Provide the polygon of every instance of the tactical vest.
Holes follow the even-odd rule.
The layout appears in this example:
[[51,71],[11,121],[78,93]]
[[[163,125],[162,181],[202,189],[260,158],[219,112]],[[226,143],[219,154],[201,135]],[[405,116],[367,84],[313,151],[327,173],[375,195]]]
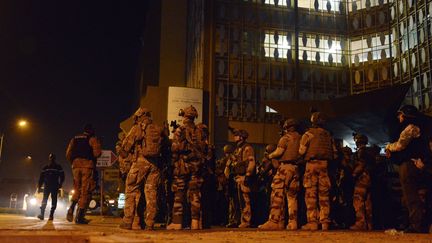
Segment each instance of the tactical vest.
[[252,146],[246,143],[239,147],[234,151],[234,155],[236,159],[236,160],[232,165],[232,169],[234,174],[237,175],[245,175],[247,170],[248,164],[249,162],[247,158],[245,160],[244,156],[245,158],[244,154],[247,147],[251,147]]
[[367,146],[363,147],[360,147],[356,153],[354,153],[355,166],[356,166],[361,163],[364,163],[367,170],[369,170],[369,171],[374,169],[376,161],[376,155],[372,148],[370,147],[365,147]]
[[142,155],[145,157],[160,157],[161,155],[162,139],[162,128],[154,124],[150,123],[151,124],[145,124],[143,134],[144,132],[144,137],[142,141],[141,148]]
[[186,149],[188,153],[186,157],[187,160],[191,160],[204,159],[206,150],[207,149],[206,136],[205,132],[202,128],[202,126],[195,125],[191,126],[187,126],[183,125],[182,127],[185,134],[185,138],[187,142],[185,148]]
[[299,148],[301,137],[299,133],[297,132],[289,132],[284,135],[282,139],[285,139],[286,143],[286,148],[283,154],[280,159],[280,161],[294,161],[298,159],[299,157]]
[[72,161],[76,159],[76,158],[80,158],[89,160],[93,160],[94,158],[93,154],[93,150],[89,143],[90,138],[91,137],[85,134],[81,134],[74,137],[73,145],[72,149],[71,156]]
[[330,133],[326,130],[322,128],[318,127],[316,128],[311,128],[307,131],[313,135],[313,137],[310,141],[309,146],[306,152],[305,159],[307,161],[312,159],[325,160],[329,160],[333,159],[333,152],[332,139]]
[[406,148],[404,150],[400,152],[401,162],[408,161],[414,158],[421,158],[423,161],[430,156],[430,151],[428,142],[426,136],[424,136],[422,131],[420,129],[420,136],[417,138],[413,138]]

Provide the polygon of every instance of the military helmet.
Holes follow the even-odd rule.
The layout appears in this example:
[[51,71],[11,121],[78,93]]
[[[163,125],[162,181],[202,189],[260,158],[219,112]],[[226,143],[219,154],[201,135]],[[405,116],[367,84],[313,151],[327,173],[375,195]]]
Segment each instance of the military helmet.
[[194,106],[191,105],[183,109],[180,109],[179,116],[187,117],[190,118],[194,119],[198,117],[198,112]]
[[297,121],[294,119],[290,118],[286,120],[285,121],[283,125],[283,129],[287,129],[289,128],[297,125]]
[[235,135],[233,136],[238,136],[244,138],[242,139],[247,139],[249,135],[247,131],[242,129],[235,129],[233,133]]
[[276,150],[276,145],[274,144],[269,144],[265,147],[265,151],[268,153],[271,153]]
[[419,111],[418,110],[415,106],[411,105],[404,105],[398,110],[398,114],[403,114],[404,116],[413,118],[418,116]]
[[232,153],[234,149],[234,147],[232,145],[228,144],[223,147],[223,152],[226,153]]
[[357,133],[353,134],[355,143],[363,144],[367,144],[368,142],[368,137],[362,134],[355,134]]
[[144,116],[151,117],[151,112],[150,110],[146,108],[141,107],[139,108],[138,108],[136,112],[135,112],[133,116],[134,116],[135,119],[139,117]]
[[313,113],[312,114],[310,120],[312,124],[323,124],[325,121],[325,117],[323,113],[319,112],[315,112]]

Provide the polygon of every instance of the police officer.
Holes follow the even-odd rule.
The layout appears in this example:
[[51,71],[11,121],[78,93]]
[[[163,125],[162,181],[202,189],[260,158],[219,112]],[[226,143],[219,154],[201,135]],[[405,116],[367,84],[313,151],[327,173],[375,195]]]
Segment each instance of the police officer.
[[241,214],[241,223],[237,226],[240,228],[246,228],[250,227],[251,221],[252,211],[251,213],[250,194],[251,190],[250,187],[251,179],[255,172],[256,168],[255,156],[253,148],[247,141],[248,135],[249,135],[247,131],[240,129],[241,130],[236,129],[233,131],[234,139],[236,143],[236,148],[234,152],[234,160],[227,165],[233,172],[239,199],[240,202],[239,203]]
[[[305,201],[307,209],[307,224],[301,228],[305,230],[318,230],[318,216],[322,231],[323,230],[328,230],[330,221],[329,216],[330,209],[329,192],[331,184],[328,174],[328,162],[334,159],[336,151],[330,132],[323,128],[325,120],[324,115],[319,112],[314,112],[311,116],[312,127],[302,135],[299,150],[300,155],[303,155],[306,162],[306,170],[304,175],[303,184],[305,188]],[[317,207],[317,200],[319,205],[319,210]]]
[[300,156],[299,153],[299,147],[301,136],[296,130],[296,121],[293,119],[287,119],[284,123],[283,127],[284,131],[284,135],[280,139],[276,150],[269,155],[269,159],[277,158],[279,163],[274,166],[277,170],[272,183],[271,204],[269,218],[265,224],[259,226],[260,229],[282,229],[285,227],[284,216],[285,198],[288,200],[288,215],[289,219],[286,229],[291,230],[297,230],[297,211],[298,207],[297,200],[297,195],[299,188],[299,177],[297,163]]
[[141,191],[144,191],[146,201],[145,222],[145,229],[151,230],[154,226],[155,217],[157,212],[157,190],[161,172],[160,167],[162,148],[167,140],[165,130],[160,126],[154,124],[151,118],[151,113],[148,109],[140,107],[134,114],[135,123],[125,138],[122,143],[122,157],[124,158],[134,150],[134,157],[133,162],[127,175],[125,187],[125,201],[124,216],[119,228],[128,229],[142,229],[141,220],[142,215],[138,215],[138,208],[141,197]]
[[67,215],[67,221],[72,222],[74,210],[77,202],[79,206],[75,220],[75,224],[88,224],[88,220],[84,218],[87,206],[90,199],[91,188],[95,185],[94,179],[95,167],[95,159],[101,155],[101,146],[100,142],[95,135],[95,131],[91,123],[84,126],[84,132],[72,138],[68,145],[66,152],[66,157],[72,164],[72,168],[74,183],[74,193],[71,200],[71,205],[69,208]]
[[420,160],[427,164],[430,164],[430,150],[428,147],[428,142],[426,136],[423,131],[424,127],[419,118],[420,114],[416,107],[409,105],[405,105],[400,108],[397,116],[399,121],[404,128],[401,132],[397,141],[389,144],[386,147],[386,151],[387,157],[392,158],[398,157],[398,162],[400,163],[399,172],[403,196],[409,213],[409,226],[405,231],[409,233],[422,233],[427,231],[425,223],[425,205],[419,194],[419,190],[423,188],[428,183],[426,173],[424,170],[419,170],[417,169],[414,161]]
[[183,117],[182,125],[175,130],[171,147],[174,168],[173,175],[172,190],[174,194],[174,200],[172,222],[166,228],[170,230],[178,230],[182,229],[183,215],[183,203],[186,194],[190,204],[191,212],[191,229],[197,230],[202,228],[201,221],[201,187],[203,183],[203,170],[206,159],[206,153],[209,149],[208,136],[209,136],[207,126],[201,123],[195,124],[194,120],[198,117],[198,113],[195,107],[189,106],[180,110],[179,115]]
[[49,195],[51,195],[51,209],[49,217],[49,220],[53,220],[54,212],[56,208],[57,204],[57,197],[58,191],[62,186],[65,178],[63,169],[60,165],[56,163],[56,157],[53,153],[49,154],[49,159],[50,163],[43,167],[42,171],[39,178],[38,189],[39,193],[42,189],[43,185],[43,196],[42,203],[40,208],[41,210],[41,214],[37,216],[40,220],[44,220],[44,213],[46,208]]
[[368,137],[364,135],[360,134],[355,134],[354,139],[357,149],[356,153],[354,155],[354,162],[353,177],[355,181],[353,200],[353,204],[356,214],[356,221],[354,225],[349,228],[355,230],[372,230],[372,211],[371,190],[370,192],[371,184],[371,173],[373,169],[375,162],[375,156],[372,152],[367,146],[368,142]]

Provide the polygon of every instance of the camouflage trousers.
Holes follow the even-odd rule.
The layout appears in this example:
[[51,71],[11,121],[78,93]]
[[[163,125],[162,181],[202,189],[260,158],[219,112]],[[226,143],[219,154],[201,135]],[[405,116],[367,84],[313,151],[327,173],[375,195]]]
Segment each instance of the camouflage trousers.
[[175,224],[182,224],[183,218],[183,203],[187,194],[187,200],[190,204],[191,212],[191,218],[194,219],[200,220],[201,216],[201,187],[203,183],[203,178],[198,175],[193,175],[189,176],[174,176],[172,184],[172,191],[174,194],[174,200],[172,222]]
[[144,191],[146,202],[145,218],[144,220],[146,225],[150,227],[154,226],[154,221],[157,211],[157,189],[160,178],[160,169],[155,165],[143,157],[139,157],[137,161],[133,163],[127,176],[125,187],[125,202],[123,222],[129,224],[140,225],[142,215],[139,215],[138,210],[142,190],[144,187]]
[[306,170],[304,175],[303,184],[305,188],[305,200],[307,211],[307,219],[308,223],[318,223],[318,211],[319,213],[319,219],[320,223],[330,223],[329,217],[330,209],[329,192],[331,184],[327,169],[328,165],[328,161],[324,160],[312,160],[306,163]]
[[298,210],[297,194],[299,190],[299,179],[298,170],[296,165],[288,164],[281,164],[278,169],[274,177],[271,185],[272,189],[270,201],[270,207],[269,220],[275,223],[279,223],[280,221],[284,221],[285,207],[285,197],[288,202],[288,207],[289,225],[296,225],[297,221],[297,208]]
[[239,199],[241,198],[240,206],[241,212],[241,224],[251,225],[250,224],[252,214],[251,211],[251,207],[250,192],[251,192],[250,188],[245,182],[245,176],[241,176],[239,175],[235,177],[235,180]]
[[80,167],[76,168],[73,168],[72,172],[73,174],[73,179],[74,193],[72,197],[71,201],[78,202],[79,208],[86,209],[89,202],[91,197],[90,198],[91,193],[94,189],[95,185],[95,182],[93,178],[93,168],[85,168]]
[[371,179],[369,173],[365,171],[356,179],[355,183],[353,199],[353,206],[355,210],[356,214],[356,225],[361,226],[365,226],[369,229],[372,229],[372,209],[371,194],[369,190],[371,185]]

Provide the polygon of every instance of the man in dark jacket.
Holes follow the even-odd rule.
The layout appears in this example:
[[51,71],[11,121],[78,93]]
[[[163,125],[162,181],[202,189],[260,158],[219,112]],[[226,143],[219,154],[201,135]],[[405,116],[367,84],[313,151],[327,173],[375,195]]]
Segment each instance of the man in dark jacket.
[[56,163],[56,157],[53,153],[49,154],[49,159],[50,163],[48,165],[44,166],[40,175],[38,186],[38,192],[41,192],[43,185],[43,198],[42,203],[40,208],[42,212],[38,216],[39,220],[44,220],[44,213],[46,208],[49,195],[51,195],[51,209],[49,217],[49,220],[53,220],[53,216],[57,205],[57,196],[59,188],[61,188],[65,178],[63,169],[60,165]]

